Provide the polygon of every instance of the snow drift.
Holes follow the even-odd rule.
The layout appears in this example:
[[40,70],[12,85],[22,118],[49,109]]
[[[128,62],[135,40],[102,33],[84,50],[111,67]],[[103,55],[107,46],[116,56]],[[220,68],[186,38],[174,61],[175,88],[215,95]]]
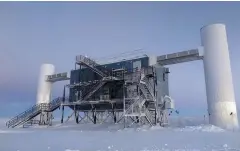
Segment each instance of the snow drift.
[[[233,131],[227,131],[211,125],[205,124],[203,120],[191,118],[171,118],[170,121],[173,125],[164,128],[159,126],[150,127],[146,125],[141,127],[133,128],[126,128],[124,129],[122,124],[114,124],[110,123],[100,124],[76,124],[73,120],[60,125],[59,121],[55,121],[53,126],[37,126],[26,128],[18,127],[20,128],[9,129],[5,127],[5,119],[1,119],[0,138],[0,150],[5,151],[81,151],[169,151],[176,150],[180,151],[213,150],[240,150],[240,146],[239,142],[240,138],[239,131],[231,132]],[[14,142],[14,144],[8,142]]]

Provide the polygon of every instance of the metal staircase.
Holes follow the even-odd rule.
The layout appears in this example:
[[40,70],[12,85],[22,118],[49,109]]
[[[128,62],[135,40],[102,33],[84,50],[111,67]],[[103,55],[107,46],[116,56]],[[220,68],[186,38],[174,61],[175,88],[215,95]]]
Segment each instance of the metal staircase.
[[145,101],[146,103],[146,99],[142,96],[139,97],[134,99],[130,99],[126,101],[125,106],[125,114],[128,115],[139,116],[139,115],[144,113],[143,109],[142,109],[144,106]]
[[138,103],[139,105],[139,100],[140,100],[139,98],[136,98],[132,99],[127,99],[125,102],[125,116],[139,116],[140,113],[140,109]]
[[153,92],[155,92],[153,90],[147,81],[146,77],[145,77],[141,79],[139,85],[139,87],[142,92],[147,100],[151,100],[155,101],[155,97]]
[[95,67],[99,65],[94,61],[89,58],[88,58],[84,56],[80,55],[76,57],[76,63],[81,64],[82,64],[88,67],[98,74],[102,77],[108,76],[107,75]]
[[41,105],[41,110],[47,112],[51,112],[55,110],[60,107],[61,103],[63,102],[63,98],[61,97],[57,97],[59,98],[56,98],[49,103],[43,103],[39,104]]
[[152,116],[150,112],[148,110],[144,104],[146,101],[146,99],[142,96],[138,97],[140,98],[133,99],[126,101],[125,106],[125,111],[124,116],[126,117],[130,117],[130,118],[133,122],[128,126],[130,126],[135,123],[144,122],[146,122],[150,124],[151,126],[152,124]]
[[148,78],[143,74],[142,74],[138,84],[139,88],[142,93],[138,97],[134,98],[127,98],[125,102],[124,111],[125,111],[124,115],[126,118],[130,117],[130,119],[134,122],[131,124],[140,122],[145,123],[149,123],[151,126],[153,122],[154,123],[155,120],[155,116],[150,112],[147,104],[144,103],[149,102],[156,102],[156,101],[153,88],[152,87]]
[[60,107],[61,103],[63,99],[64,98],[59,97],[53,100],[49,103],[43,103],[35,105],[18,115],[7,122],[6,125],[9,129],[11,127],[13,128],[19,125],[25,124],[27,122],[31,120],[38,115],[43,112],[51,112],[55,110]]
[[82,100],[87,100],[89,98],[98,90],[107,82],[105,81],[100,81],[98,84],[94,85],[92,89],[89,90],[91,91],[88,91],[84,96],[83,94]]

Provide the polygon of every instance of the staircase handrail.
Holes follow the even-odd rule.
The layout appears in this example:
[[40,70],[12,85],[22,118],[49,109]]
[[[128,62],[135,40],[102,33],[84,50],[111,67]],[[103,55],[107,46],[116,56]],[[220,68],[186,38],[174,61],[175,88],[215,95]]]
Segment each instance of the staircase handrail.
[[[125,108],[125,112],[127,112],[133,107],[134,107],[138,106],[139,100],[140,102],[140,97],[139,97],[135,99],[130,100],[133,102],[130,104],[129,104],[128,108]],[[136,100],[134,101],[131,100]]]
[[47,110],[51,110],[60,105],[63,101],[63,97],[59,97],[57,98],[56,98],[52,101],[49,103],[46,104],[48,105],[47,108],[48,106]]
[[37,105],[34,105],[30,108],[29,108],[25,111],[21,113],[9,120],[6,124],[10,123],[15,120],[19,119],[19,117],[23,117],[21,116],[28,114],[26,113],[30,113],[30,110],[31,112],[34,108],[39,107],[41,106],[39,104],[35,104]]
[[146,77],[146,76],[142,78],[141,81],[143,81],[139,83],[141,83],[145,85],[146,85],[147,88],[151,95],[153,99],[153,101],[155,101],[154,90],[153,86],[151,85],[150,84]]
[[88,92],[87,90],[87,92],[83,94],[81,99],[83,100],[92,90],[92,89],[98,85],[99,84],[101,83],[99,82],[98,82],[92,86],[89,90]]
[[76,61],[79,62],[80,62],[90,67],[95,70],[95,72],[99,74],[100,76],[104,77],[107,75],[105,73],[100,70],[96,68],[96,66],[100,65],[96,63],[96,62],[89,58],[82,55],[78,55],[80,56],[76,56]]
[[[87,91],[84,95],[83,94],[81,99],[83,100],[87,97],[85,96],[88,96],[89,92],[90,93],[97,87],[101,84],[105,85],[103,84],[107,82],[105,81],[101,81],[97,83],[90,88],[89,91]],[[94,91],[93,95],[95,93]]]
[[149,90],[151,95],[152,95],[152,96],[154,100],[154,89],[152,85],[151,85],[147,80],[146,85]]
[[44,104],[48,104],[50,105],[46,108],[50,109],[50,106],[54,106],[54,107],[60,103],[62,99],[63,98],[59,97],[57,98],[56,98],[49,103],[44,103],[36,104],[29,108],[25,111],[19,114],[8,121],[6,122],[6,126],[10,127],[11,125],[12,127],[13,123],[17,123],[18,120],[24,118],[25,118],[30,115],[31,115],[36,111],[38,111],[42,109]]
[[88,64],[94,66],[98,65],[96,62],[91,59],[86,57],[82,55],[78,55],[76,58],[76,61],[79,62],[83,62]]
[[58,97],[56,98],[49,103],[40,103],[39,106],[40,104],[40,109],[43,110],[47,110],[48,111],[57,106],[61,104],[63,100],[63,97]]

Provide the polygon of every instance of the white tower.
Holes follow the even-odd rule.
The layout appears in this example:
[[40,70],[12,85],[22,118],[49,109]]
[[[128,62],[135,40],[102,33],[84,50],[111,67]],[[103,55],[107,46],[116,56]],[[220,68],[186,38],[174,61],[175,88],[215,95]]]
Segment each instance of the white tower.
[[55,71],[55,67],[51,64],[43,64],[41,67],[40,72],[38,85],[37,98],[37,104],[42,103],[48,103],[52,100],[50,100],[52,83],[51,82],[47,82],[46,79],[46,75],[53,75]]
[[205,76],[206,88],[207,98],[209,117],[209,123],[227,129],[234,129],[238,128],[238,120],[235,100],[231,69],[230,62],[228,47],[227,36],[226,32],[225,25],[221,24],[214,24],[203,27],[201,30],[201,37],[202,45],[204,48],[204,61],[203,59],[204,64]]

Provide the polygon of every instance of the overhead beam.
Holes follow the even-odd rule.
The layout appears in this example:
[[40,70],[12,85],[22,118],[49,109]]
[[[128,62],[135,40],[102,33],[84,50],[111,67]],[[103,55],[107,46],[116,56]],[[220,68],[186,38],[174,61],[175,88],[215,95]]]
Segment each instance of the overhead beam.
[[51,75],[47,75],[46,77],[46,81],[50,82],[54,82],[67,80],[71,79],[68,77],[68,73],[66,72],[62,73],[60,73]]
[[190,50],[185,51],[169,54],[165,55],[157,56],[157,62],[158,64],[163,66],[165,65],[169,65],[181,63],[192,61],[199,60],[203,59],[203,55],[200,51],[199,49],[192,49]]

